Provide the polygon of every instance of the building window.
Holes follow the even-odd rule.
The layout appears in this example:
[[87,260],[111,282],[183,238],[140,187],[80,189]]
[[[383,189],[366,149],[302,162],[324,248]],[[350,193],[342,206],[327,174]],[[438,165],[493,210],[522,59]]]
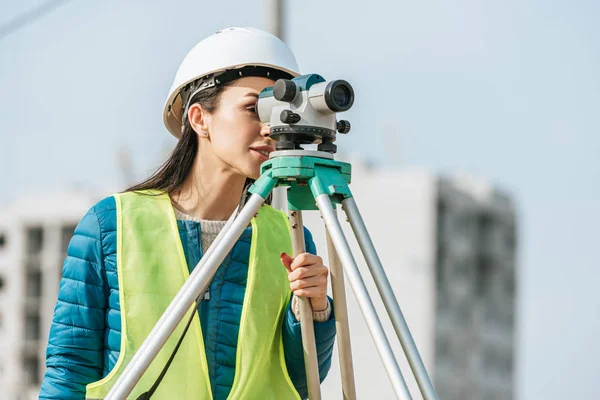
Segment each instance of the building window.
[[437,221],[438,225],[437,232],[437,240],[436,263],[436,280],[438,291],[440,291],[444,288],[445,284],[444,277],[445,279],[444,262],[446,256],[445,252],[443,232],[445,228],[445,222],[446,208],[444,203],[440,201],[438,204],[438,212]]
[[462,280],[470,278],[471,274],[471,266],[469,260],[463,259],[462,260],[454,263],[453,272],[457,278],[461,279]]
[[497,236],[498,226],[494,222],[491,216],[486,214],[480,214],[477,219],[478,243],[479,248],[481,253],[487,258],[493,258],[494,255],[497,249],[495,248],[496,243],[495,239]]
[[497,369],[502,375],[507,376],[511,375],[513,367],[513,362],[511,354],[505,352],[498,357],[497,364]]
[[0,250],[1,250],[6,247],[6,241],[7,243],[6,235],[4,233],[0,233]]
[[32,254],[30,253],[26,259],[26,267],[28,271],[37,271],[41,270],[41,256],[38,252],[38,254]]
[[491,326],[501,326],[502,322],[502,311],[498,304],[492,297],[493,296],[489,296],[483,301],[484,309],[484,313],[483,317],[484,323],[488,324]]
[[483,352],[483,370],[485,375],[490,376],[490,375],[506,377],[512,375],[513,363],[512,352],[499,349],[487,346]]
[[26,295],[30,297],[41,297],[42,287],[42,275],[41,270],[37,269],[35,270],[31,270],[27,272],[26,290]]
[[36,385],[40,383],[39,376],[39,362],[38,357],[30,355],[23,358],[26,380],[29,385]]
[[436,265],[436,280],[438,291],[445,291],[446,289],[446,283],[445,278],[446,272],[444,266],[445,268],[445,263],[443,258],[443,254],[441,254],[441,250],[438,254]]
[[477,295],[481,298],[486,296],[490,291],[490,286],[492,271],[492,262],[486,257],[479,257],[477,264],[475,283],[476,291]]
[[41,335],[40,332],[41,323],[40,322],[40,316],[38,312],[34,314],[29,314],[26,316],[25,333],[25,339],[34,341],[39,340]]
[[70,225],[62,227],[61,232],[61,249],[66,252],[70,241],[74,234],[74,231],[76,227],[75,225]]
[[31,227],[27,229],[27,251],[29,254],[41,252],[43,245],[43,231],[42,227]]
[[436,345],[436,358],[438,358],[446,360],[450,358],[451,352],[450,346],[449,337],[445,335],[438,334],[437,336]]
[[483,367],[483,371],[488,377],[494,371],[496,364],[496,359],[497,355],[493,348],[487,347],[483,350],[482,357]]
[[0,274],[0,293],[4,290],[5,282],[3,275]]
[[442,201],[439,201],[437,207],[437,226],[438,240],[439,242],[442,236],[443,236],[443,232],[445,231],[447,223],[446,219],[447,213],[447,208],[446,204]]
[[508,253],[512,255],[516,252],[517,243],[515,227],[514,225],[509,225],[507,228],[507,232],[504,239],[505,239],[505,246]]
[[496,391],[492,390],[487,390],[483,395],[483,400],[496,400],[503,397]]
[[514,276],[510,275],[505,277],[504,284],[505,288],[505,292],[508,297],[514,297],[515,295],[515,281]]

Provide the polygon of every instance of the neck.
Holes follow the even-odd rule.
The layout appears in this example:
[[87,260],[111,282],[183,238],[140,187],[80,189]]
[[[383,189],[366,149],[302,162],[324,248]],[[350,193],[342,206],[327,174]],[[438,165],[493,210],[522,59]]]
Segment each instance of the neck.
[[246,179],[246,177],[223,168],[210,167],[201,155],[196,157],[193,168],[184,182],[180,191],[171,195],[173,201],[180,210],[187,214],[199,219],[221,221],[229,219],[239,202]]

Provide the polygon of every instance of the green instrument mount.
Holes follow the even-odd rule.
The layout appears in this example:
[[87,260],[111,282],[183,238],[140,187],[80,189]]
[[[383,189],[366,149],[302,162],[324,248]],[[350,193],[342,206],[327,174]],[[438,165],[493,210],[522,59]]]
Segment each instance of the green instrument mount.
[[265,199],[276,186],[288,186],[288,210],[318,210],[314,199],[321,194],[327,194],[335,205],[340,204],[344,199],[353,197],[348,185],[351,181],[351,164],[330,159],[331,155],[327,153],[325,157],[320,157],[314,152],[306,152],[312,155],[277,155],[261,164],[261,177],[250,187],[249,192],[253,194],[258,194]]

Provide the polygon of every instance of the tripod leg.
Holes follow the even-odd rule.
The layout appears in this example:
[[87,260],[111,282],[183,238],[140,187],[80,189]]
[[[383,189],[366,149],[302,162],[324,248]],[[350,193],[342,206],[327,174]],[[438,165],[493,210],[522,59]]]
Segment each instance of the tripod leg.
[[374,246],[369,235],[354,198],[348,198],[342,202],[343,208],[347,215],[351,226],[366,260],[372,275],[402,346],[416,379],[422,395],[425,400],[437,400],[438,397],[420,356],[408,326],[405,320],[383,268]]
[[[310,400],[319,400],[321,399],[318,363],[315,338],[311,304],[310,299],[299,296],[297,297],[300,313],[301,334],[303,345],[308,391]],[[302,215],[302,211],[289,211],[291,234],[294,257],[305,252],[305,242]]]
[[325,222],[326,227],[334,244],[366,322],[387,372],[397,397],[403,400],[412,399],[401,373],[391,348],[362,278],[348,244],[335,213],[330,199],[327,194],[322,194],[315,197],[316,202]]
[[171,302],[143,343],[108,394],[106,399],[115,400],[126,399],[137,383],[183,318],[189,311],[196,298],[205,291],[217,270],[265,200],[264,198],[257,194],[253,194],[237,217],[233,214],[226,226],[230,225],[227,230],[223,229],[215,240],[217,247],[212,246],[203,258]]
[[329,264],[331,275],[332,293],[333,293],[337,335],[338,337],[338,349],[340,360],[340,367],[342,382],[343,400],[356,400],[356,395],[350,337],[344,279],[342,266],[328,231],[326,230],[327,245],[329,258]]

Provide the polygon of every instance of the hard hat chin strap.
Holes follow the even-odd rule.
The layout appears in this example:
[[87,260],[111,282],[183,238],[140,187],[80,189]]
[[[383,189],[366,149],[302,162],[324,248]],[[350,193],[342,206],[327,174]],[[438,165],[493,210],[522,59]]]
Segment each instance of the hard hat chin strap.
[[219,86],[243,77],[263,77],[271,79],[275,81],[279,79],[293,79],[292,75],[286,72],[273,68],[262,66],[246,66],[239,68],[229,69],[221,73],[215,74],[209,74],[189,83],[181,89],[179,96],[181,96],[182,102],[185,105],[182,110],[181,126],[182,134],[184,129],[188,109],[192,100],[196,94],[208,88]]

